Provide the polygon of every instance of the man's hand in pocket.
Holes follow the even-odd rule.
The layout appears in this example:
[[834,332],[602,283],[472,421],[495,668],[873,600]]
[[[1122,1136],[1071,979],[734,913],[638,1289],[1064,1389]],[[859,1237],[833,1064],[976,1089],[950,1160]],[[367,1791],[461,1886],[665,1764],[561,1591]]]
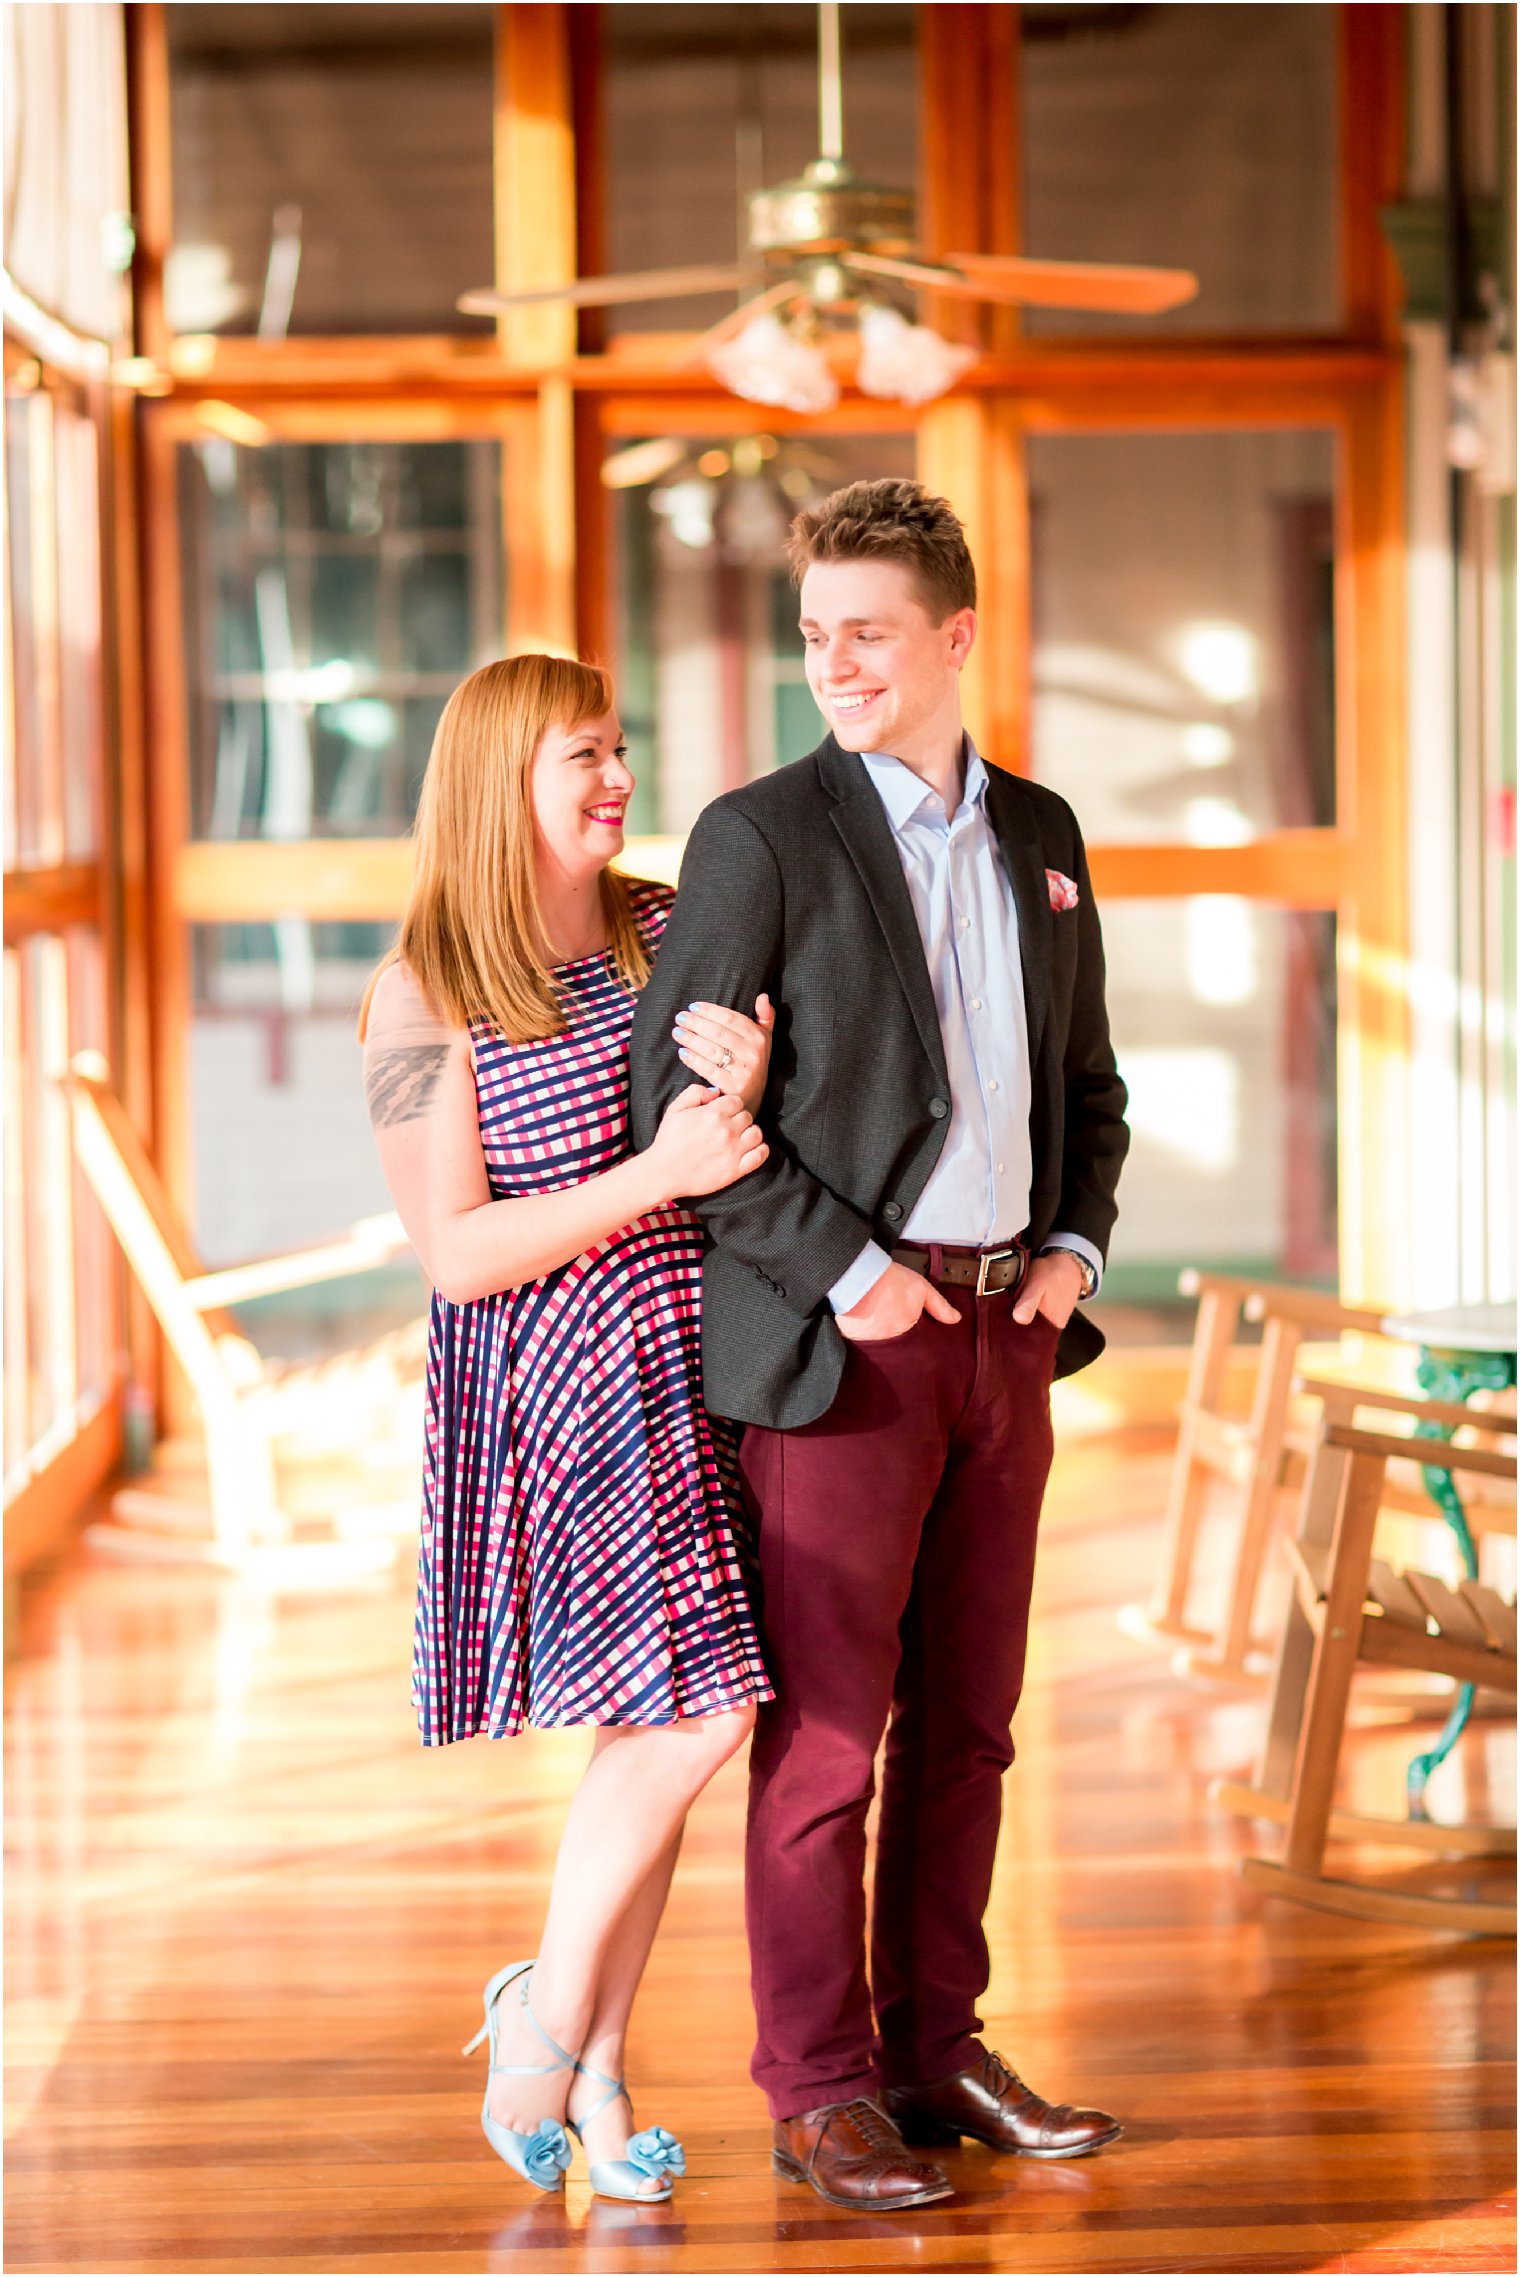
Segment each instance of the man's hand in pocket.
[[838,1329],[847,1340],[860,1343],[884,1341],[907,1333],[925,1311],[937,1320],[954,1326],[960,1317],[948,1298],[927,1278],[893,1261],[869,1291],[848,1311],[837,1316]]

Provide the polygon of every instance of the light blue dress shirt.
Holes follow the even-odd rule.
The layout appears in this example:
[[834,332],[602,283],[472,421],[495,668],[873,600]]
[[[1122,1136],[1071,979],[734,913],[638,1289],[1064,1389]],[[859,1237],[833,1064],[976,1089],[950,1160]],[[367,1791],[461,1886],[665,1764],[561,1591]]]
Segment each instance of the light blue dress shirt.
[[[1032,1087],[1016,906],[995,833],[986,815],[987,769],[967,736],[964,791],[957,811],[947,819],[942,798],[897,758],[880,752],[862,756],[888,816],[923,943],[949,1076],[951,1110],[943,1149],[903,1232],[904,1242],[986,1248],[1010,1242],[1027,1227],[1033,1169],[1030,1132]],[[873,1240],[829,1293],[834,1312],[847,1311],[871,1289],[891,1260]],[[1053,1233],[1045,1246],[1071,1248],[1101,1277],[1102,1258],[1093,1245],[1077,1235]]]

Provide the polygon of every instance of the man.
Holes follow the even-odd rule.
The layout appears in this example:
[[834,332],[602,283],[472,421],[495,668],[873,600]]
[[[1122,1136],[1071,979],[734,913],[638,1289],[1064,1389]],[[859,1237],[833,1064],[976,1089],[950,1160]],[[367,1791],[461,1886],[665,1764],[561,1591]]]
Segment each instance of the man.
[[[832,732],[812,755],[709,805],[690,836],[678,899],[633,1031],[635,1135],[645,1145],[668,1098],[726,1050],[720,1025],[689,1012],[698,997],[746,1010],[766,990],[777,1008],[761,1171],[695,1204],[712,1240],[704,1271],[704,1370],[710,1407],[747,1425],[740,1459],[757,1517],[767,1660],[779,1697],[760,1717],[752,1755],[746,1891],[758,2040],[753,2069],[776,2119],[774,2164],[833,2203],[877,2211],[921,2205],[950,2193],[946,2172],[911,2149],[970,2135],[998,2148],[1047,2157],[1079,2156],[1119,2134],[1108,2115],[1046,2104],[979,2043],[975,2006],[989,1979],[983,1925],[1023,1664],[1037,1522],[1050,1459],[1049,1382],[1097,1356],[1102,1334],[1074,1307],[1098,1286],[1127,1135],[1106,1017],[1101,940],[1078,825],[1054,792],[986,767],[962,729],[959,680],[976,634],[974,568],[952,509],[909,482],[855,483],[797,517],[791,539],[810,687]],[[864,1877],[874,1758],[886,1730],[869,1979]]]

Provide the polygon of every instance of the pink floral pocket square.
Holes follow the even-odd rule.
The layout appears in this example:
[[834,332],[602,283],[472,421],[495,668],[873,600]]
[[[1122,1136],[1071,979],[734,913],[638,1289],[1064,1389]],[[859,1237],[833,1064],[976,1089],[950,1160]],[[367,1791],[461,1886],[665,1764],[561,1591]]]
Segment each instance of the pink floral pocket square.
[[1076,908],[1079,898],[1078,887],[1073,880],[1057,870],[1048,868],[1045,873],[1048,886],[1050,906],[1053,912],[1063,912]]

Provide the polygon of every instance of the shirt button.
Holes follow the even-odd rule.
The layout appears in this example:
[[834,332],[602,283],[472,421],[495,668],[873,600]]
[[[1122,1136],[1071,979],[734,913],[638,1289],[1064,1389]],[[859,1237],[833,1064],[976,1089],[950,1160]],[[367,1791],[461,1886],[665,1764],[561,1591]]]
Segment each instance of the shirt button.
[[971,1009],[979,1012],[982,1008],[982,1000],[978,997],[971,998]]
[[943,1097],[933,1097],[929,1103],[929,1112],[934,1119],[943,1119],[949,1114],[949,1104]]
[[1004,1174],[1005,1164],[1000,1161],[996,1163],[996,1170],[999,1175]]
[[994,1078],[989,1080],[989,1088],[993,1093],[999,1090],[999,1080]]
[[959,926],[961,930],[969,929],[970,923],[969,917],[962,915],[959,919]]

